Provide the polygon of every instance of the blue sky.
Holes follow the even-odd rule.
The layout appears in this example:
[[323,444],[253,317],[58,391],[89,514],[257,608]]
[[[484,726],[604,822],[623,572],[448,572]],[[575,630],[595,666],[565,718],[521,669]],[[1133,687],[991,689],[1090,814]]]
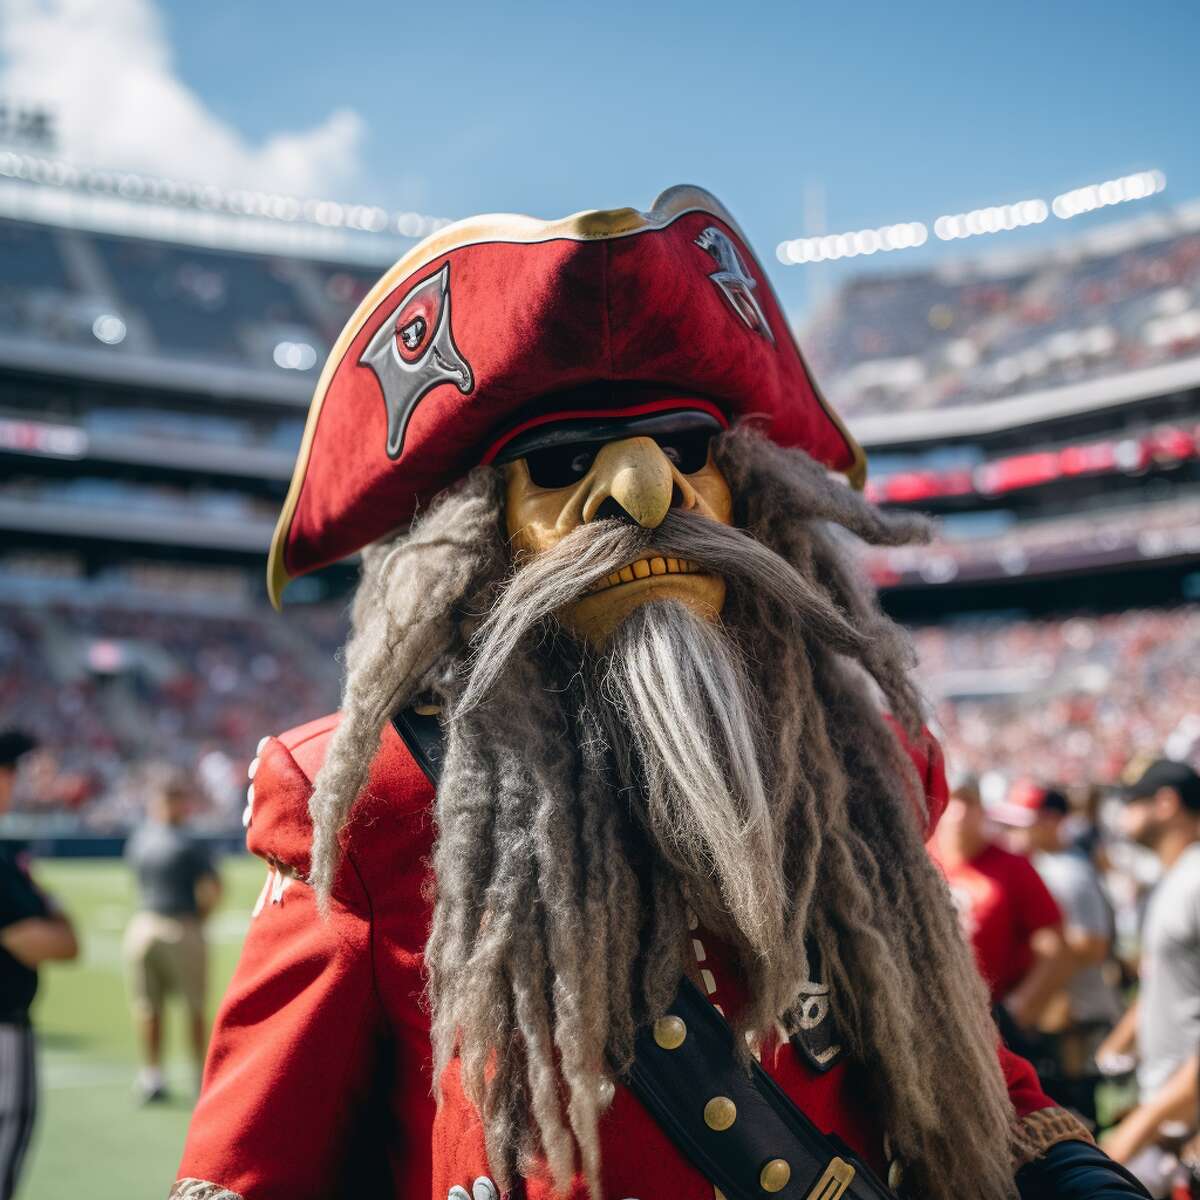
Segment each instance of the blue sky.
[[[320,129],[337,112],[344,124],[300,145],[298,154],[330,147],[328,173],[318,163],[294,178],[332,194],[457,218],[479,211],[518,210],[549,217],[586,207],[643,206],[670,183],[697,182],[716,192],[743,223],[793,311],[807,304],[813,268],[780,266],[772,254],[778,240],[805,234],[805,187],[823,188],[827,231],[868,227],[1024,199],[1156,166],[1168,175],[1163,197],[1032,230],[985,237],[822,268],[826,275],[920,266],[937,257],[1025,245],[1200,195],[1200,5],[1188,2],[951,4],[661,3],[401,3],[365,0],[352,4],[158,0],[154,17],[169,72],[246,151],[228,170],[270,170],[251,154],[284,131]],[[79,11],[152,10],[152,0],[0,0],[0,25],[29,19],[32,8],[55,9],[76,30]],[[142,34],[117,31],[103,58]]]

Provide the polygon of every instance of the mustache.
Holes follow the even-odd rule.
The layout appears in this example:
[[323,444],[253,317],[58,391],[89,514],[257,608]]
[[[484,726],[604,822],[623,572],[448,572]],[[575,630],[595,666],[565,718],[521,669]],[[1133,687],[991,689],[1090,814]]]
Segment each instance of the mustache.
[[694,561],[705,571],[722,576],[734,589],[741,588],[772,607],[787,620],[840,653],[859,658],[865,649],[864,639],[823,589],[784,558],[743,531],[683,510],[671,510],[657,528],[647,529],[609,518],[580,526],[548,550],[517,563],[472,638],[466,686],[454,708],[459,715],[481,704],[529,633],[551,621],[559,610],[583,597],[590,587],[650,551]]

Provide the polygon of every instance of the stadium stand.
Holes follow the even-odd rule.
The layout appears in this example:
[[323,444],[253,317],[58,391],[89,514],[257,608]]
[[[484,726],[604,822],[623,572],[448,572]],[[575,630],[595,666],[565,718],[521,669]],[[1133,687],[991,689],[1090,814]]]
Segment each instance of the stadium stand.
[[[0,726],[22,723],[43,739],[43,753],[21,782],[19,819],[54,829],[120,830],[134,816],[140,766],[163,758],[193,770],[216,827],[238,825],[244,770],[260,737],[334,706],[351,564],[294,583],[283,620],[265,607],[262,559],[289,476],[315,377],[345,318],[396,254],[398,241],[262,223],[224,211],[175,213],[154,202],[64,203],[52,180],[14,182],[0,153]],[[1131,755],[1195,738],[1200,598],[1200,205],[1109,228],[1028,261],[971,260],[920,273],[851,279],[801,334],[821,383],[871,453],[870,496],[884,506],[931,513],[940,524],[932,546],[873,551],[865,563],[891,611],[914,627],[925,680],[954,764],[963,769],[1037,770],[1073,781],[1112,782]]]
[[1167,752],[1182,759],[1194,755],[1200,743],[1200,609],[1193,607],[1036,621],[990,620],[918,628],[914,633],[928,696],[935,701],[948,760],[958,771],[979,774],[998,769],[1070,785],[1117,783],[1131,760],[1148,760]]
[[935,271],[857,279],[846,287],[812,320],[804,344],[830,398],[845,415],[961,406],[1164,363],[1200,353],[1200,208],[1192,205],[1172,217],[1119,226],[1085,246],[1025,260],[955,264]]

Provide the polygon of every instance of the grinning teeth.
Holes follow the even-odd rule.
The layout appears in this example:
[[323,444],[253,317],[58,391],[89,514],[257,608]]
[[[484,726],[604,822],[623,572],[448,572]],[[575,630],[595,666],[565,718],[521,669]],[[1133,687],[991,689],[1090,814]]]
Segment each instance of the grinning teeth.
[[589,586],[586,592],[591,593],[602,591],[615,586],[654,575],[699,573],[702,569],[696,561],[659,556],[654,556],[637,560]]

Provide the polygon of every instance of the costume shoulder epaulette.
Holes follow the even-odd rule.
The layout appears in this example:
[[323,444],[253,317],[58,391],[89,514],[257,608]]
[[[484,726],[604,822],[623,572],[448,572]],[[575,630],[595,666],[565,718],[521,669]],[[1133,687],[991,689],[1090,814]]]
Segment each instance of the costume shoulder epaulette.
[[285,866],[294,874],[304,878],[308,872],[312,830],[308,807],[313,781],[323,761],[330,738],[340,719],[340,714],[335,713],[260,741],[249,769],[250,781],[243,821],[247,828],[247,848],[274,866]]
[[[309,807],[313,786],[342,715],[335,713],[261,741],[250,767],[250,782],[244,815],[248,850],[277,868],[285,868],[288,874],[303,879],[309,873],[312,830]],[[348,848],[361,843],[355,837],[355,829],[389,827],[394,844],[414,842],[429,823],[434,787],[390,722],[384,728],[368,779],[345,833]]]

